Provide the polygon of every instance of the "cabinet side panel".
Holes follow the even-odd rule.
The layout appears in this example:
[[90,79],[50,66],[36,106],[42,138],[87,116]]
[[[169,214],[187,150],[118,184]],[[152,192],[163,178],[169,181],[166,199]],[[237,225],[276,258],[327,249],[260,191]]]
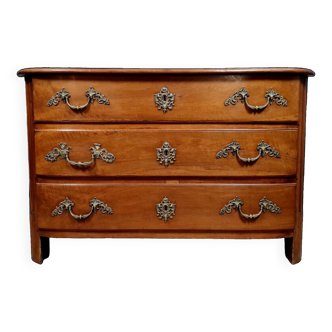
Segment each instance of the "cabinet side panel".
[[304,76],[301,81],[300,88],[299,113],[298,147],[297,173],[296,178],[297,178],[296,199],[296,215],[294,231],[293,238],[285,238],[285,252],[287,257],[292,264],[295,264],[301,261],[302,253],[302,240],[303,218],[303,201],[304,179],[305,144],[306,115],[307,95],[307,88],[308,78]]
[[[35,216],[35,201],[36,179],[35,156],[34,126],[33,99],[33,83],[31,77],[25,77],[26,87],[27,118],[28,136],[29,169],[29,194],[30,199],[29,206],[30,223],[31,243],[31,252],[32,260],[40,264],[43,262],[43,258],[47,258],[49,251],[49,238],[41,238],[38,231],[38,227],[37,222]],[[43,252],[43,247],[44,249],[44,255]]]

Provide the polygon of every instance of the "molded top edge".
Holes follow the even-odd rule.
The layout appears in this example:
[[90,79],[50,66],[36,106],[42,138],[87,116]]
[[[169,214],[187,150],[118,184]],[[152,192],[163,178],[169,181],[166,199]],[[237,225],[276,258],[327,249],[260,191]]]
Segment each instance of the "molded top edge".
[[297,74],[315,77],[315,72],[309,69],[304,68],[280,67],[245,68],[233,68],[215,69],[211,68],[201,69],[174,69],[176,68],[168,69],[145,69],[133,68],[129,69],[123,68],[72,68],[41,67],[37,68],[27,68],[19,70],[16,74],[20,77],[37,75],[48,74],[225,74],[229,75],[246,74]]

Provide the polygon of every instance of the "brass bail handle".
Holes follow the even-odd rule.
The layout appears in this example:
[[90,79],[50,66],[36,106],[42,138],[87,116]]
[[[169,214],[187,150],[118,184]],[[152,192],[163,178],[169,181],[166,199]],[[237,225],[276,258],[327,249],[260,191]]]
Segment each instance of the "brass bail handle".
[[265,213],[268,209],[271,213],[275,213],[279,214],[281,213],[281,209],[275,204],[271,201],[269,200],[265,197],[259,201],[260,210],[258,213],[254,214],[246,214],[242,212],[242,208],[243,204],[242,200],[240,199],[236,196],[236,197],[228,202],[220,211],[220,215],[224,215],[225,213],[229,214],[234,209],[237,213],[237,211],[245,218],[250,220],[255,219],[256,219],[263,213],[261,212]]
[[57,106],[61,100],[66,104],[73,110],[78,111],[85,109],[88,105],[89,103],[93,104],[96,99],[99,104],[111,105],[108,99],[103,95],[99,92],[93,89],[93,87],[91,87],[86,91],[86,95],[85,95],[88,99],[85,105],[79,106],[73,106],[69,103],[69,99],[71,96],[68,91],[64,88],[60,91],[56,93],[54,97],[52,95],[52,98],[48,101],[47,106]]
[[265,97],[267,100],[266,104],[262,106],[251,106],[248,102],[247,98],[250,96],[248,91],[243,87],[241,90],[237,91],[226,100],[225,105],[227,106],[231,105],[235,105],[240,100],[241,102],[246,104],[248,108],[254,111],[263,111],[268,105],[272,105],[274,101],[278,106],[283,106],[287,107],[287,100],[282,96],[271,88],[266,92]]
[[222,157],[226,158],[230,153],[237,156],[242,162],[248,163],[252,163],[257,161],[260,157],[265,157],[263,156],[267,155],[271,157],[280,158],[280,155],[278,151],[277,151],[268,144],[266,143],[262,140],[257,146],[257,151],[259,152],[257,156],[253,158],[244,158],[240,156],[239,152],[241,148],[241,147],[234,139],[233,142],[227,145],[217,153],[216,158],[219,159]]
[[72,208],[73,208],[75,204],[67,197],[64,201],[60,202],[58,206],[52,211],[52,216],[54,217],[58,215],[62,215],[64,211],[67,211],[74,219],[79,220],[87,219],[94,211],[96,214],[99,209],[103,214],[107,213],[108,214],[113,214],[111,207],[109,207],[101,201],[94,197],[90,202],[91,211],[87,214],[81,215],[77,215],[72,212]]
[[109,163],[113,163],[116,159],[114,155],[108,152],[105,148],[101,149],[101,144],[95,142],[93,147],[92,145],[90,148],[92,155],[91,161],[87,162],[80,162],[82,161],[76,162],[69,160],[69,151],[72,148],[64,142],[59,143],[59,148],[53,148],[53,150],[47,153],[45,157],[46,160],[52,163],[56,161],[59,155],[61,159],[65,159],[71,166],[86,167],[90,166],[94,161],[96,159],[100,159],[105,162]]

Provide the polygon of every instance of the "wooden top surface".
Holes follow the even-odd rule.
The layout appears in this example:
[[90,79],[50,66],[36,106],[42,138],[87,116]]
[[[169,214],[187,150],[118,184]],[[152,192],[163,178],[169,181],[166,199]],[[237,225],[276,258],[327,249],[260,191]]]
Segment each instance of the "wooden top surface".
[[226,75],[249,74],[295,74],[311,76],[315,76],[315,72],[309,69],[303,68],[289,68],[291,67],[283,68],[268,67],[260,68],[240,68],[208,69],[141,69],[135,68],[131,69],[119,68],[62,68],[41,67],[37,68],[28,68],[19,70],[17,74],[19,77],[48,74],[187,74],[222,74]]

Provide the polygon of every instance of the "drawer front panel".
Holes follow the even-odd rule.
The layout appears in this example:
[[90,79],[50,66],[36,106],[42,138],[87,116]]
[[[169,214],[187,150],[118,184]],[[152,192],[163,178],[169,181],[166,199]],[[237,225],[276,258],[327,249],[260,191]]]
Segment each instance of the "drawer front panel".
[[[54,75],[33,79],[33,100],[35,121],[54,122],[64,121],[87,122],[237,122],[262,122],[266,121],[283,122],[298,120],[300,85],[300,76],[294,75],[160,75],[114,75],[96,76],[92,75],[66,76],[58,76]],[[272,101],[264,110],[256,112],[240,101],[239,93],[237,103],[226,106],[225,103],[229,97],[243,88],[247,91],[247,104],[261,106],[267,103],[266,93],[271,89],[287,100],[287,107],[277,105],[276,100]],[[93,104],[89,103],[84,110],[72,110],[60,97],[57,106],[51,101],[52,106],[47,107],[48,101],[64,88],[70,94],[69,103],[74,106],[81,106],[87,104],[90,86],[102,96],[97,102],[99,96],[95,95]],[[154,96],[161,92],[162,87],[167,87],[169,92],[175,94],[174,101],[163,94],[160,97],[161,106],[159,111]],[[105,104],[105,97],[109,101],[109,105]]]
[[[258,231],[289,230],[294,228],[295,208],[295,185],[159,185],[132,185],[79,185],[75,186],[65,185],[41,184],[37,186],[37,217],[39,229],[80,231],[113,230],[220,230],[245,231]],[[280,209],[281,213],[274,213],[268,210],[256,219],[247,219],[238,212],[234,210],[223,215],[220,214],[221,210],[232,200],[238,197],[243,203],[242,210],[243,214],[256,214],[261,210],[259,203],[265,198],[273,203]],[[78,216],[91,213],[91,208],[89,203],[95,198],[112,210],[113,214],[98,210],[85,219],[77,220],[65,209],[62,214],[53,213],[67,197],[73,204],[72,213]],[[167,197],[169,205],[166,209],[169,216],[166,223],[164,215],[159,218],[157,214],[157,204],[161,204]],[[164,212],[164,204],[160,209]]]
[[[36,150],[36,171],[38,175],[59,176],[201,176],[291,176],[296,174],[297,142],[297,130],[293,129],[257,130],[248,129],[226,130],[163,129],[150,127],[149,129],[132,130],[128,129],[100,130],[79,130],[69,129],[37,130],[35,134]],[[72,147],[68,151],[68,159],[72,161],[90,162],[89,166],[76,167],[70,164],[68,160],[61,159],[59,143],[66,143],[65,149]],[[107,149],[109,159],[107,163],[101,157],[91,162],[93,151],[89,147],[95,148],[94,143],[100,143],[100,149]],[[52,152],[55,147],[57,159],[52,159]],[[264,151],[260,148],[266,146],[267,143],[271,147]],[[247,162],[249,158],[259,158],[255,161]],[[234,149],[236,145],[239,149],[237,154]],[[168,142],[170,148],[164,149]]]
[[[37,184],[36,217],[39,229],[50,230],[93,231],[112,230],[116,231],[125,230],[156,230],[160,231],[183,230],[210,230],[259,231],[290,230],[294,228],[295,210],[295,184],[256,185],[196,184],[119,184],[91,185]],[[243,203],[241,212],[245,215],[256,214],[261,210],[259,203],[265,200],[271,201],[268,209],[255,219],[247,219],[233,208],[228,213],[220,214],[221,209],[236,197]],[[88,215],[91,211],[90,202],[103,202],[104,206],[99,205],[97,210],[84,219],[75,219],[65,208],[61,209],[61,203],[67,198],[72,202],[71,211],[74,216],[82,214]],[[165,223],[164,214],[160,214],[164,210],[169,217]],[[159,219],[156,204],[162,204],[164,198],[164,205],[158,205]],[[109,214],[111,207],[113,214]]]

